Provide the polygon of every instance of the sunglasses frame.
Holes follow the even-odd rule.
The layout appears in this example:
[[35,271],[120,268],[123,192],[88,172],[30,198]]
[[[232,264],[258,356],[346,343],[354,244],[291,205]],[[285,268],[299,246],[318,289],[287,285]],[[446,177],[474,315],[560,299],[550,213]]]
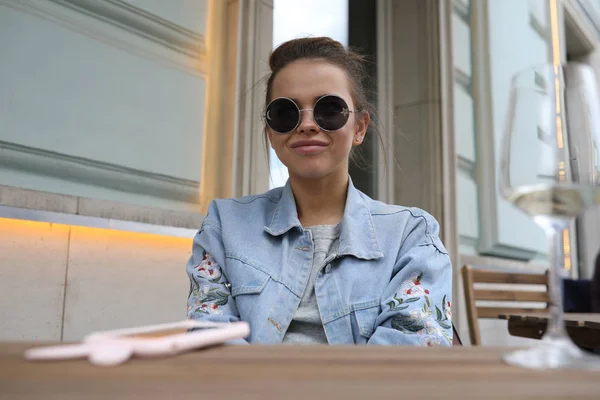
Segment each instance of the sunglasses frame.
[[[267,125],[274,132],[281,135],[289,134],[290,133],[297,129],[300,124],[302,119],[301,115],[302,111],[312,111],[312,116],[313,120],[318,127],[322,130],[326,132],[334,132],[343,128],[346,124],[349,118],[349,113],[357,113],[362,111],[360,110],[350,110],[348,105],[346,101],[341,97],[337,95],[330,94],[326,94],[318,98],[314,103],[313,108],[301,109],[295,101],[287,97],[279,97],[274,99],[270,101],[265,110],[266,110],[263,116]],[[314,110],[319,101],[327,97],[334,97],[342,100],[346,107],[342,109],[342,113],[347,117],[346,122],[340,128],[333,130],[326,129],[321,126],[317,121],[314,114]],[[295,106],[298,111],[298,120],[295,126],[290,130],[286,132],[281,132],[276,130],[269,124],[267,116],[268,110],[272,103],[276,101],[282,99],[289,100]]]

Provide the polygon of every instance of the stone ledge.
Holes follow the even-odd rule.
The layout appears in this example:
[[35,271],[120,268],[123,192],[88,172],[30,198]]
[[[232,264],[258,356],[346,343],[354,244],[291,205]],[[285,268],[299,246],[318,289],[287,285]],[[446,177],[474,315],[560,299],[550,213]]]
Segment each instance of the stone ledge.
[[188,212],[176,211],[98,199],[80,197],[26,189],[4,186],[0,185],[0,206],[32,210],[99,218],[109,220],[126,221],[157,226],[190,229],[199,229],[204,218],[204,214]]

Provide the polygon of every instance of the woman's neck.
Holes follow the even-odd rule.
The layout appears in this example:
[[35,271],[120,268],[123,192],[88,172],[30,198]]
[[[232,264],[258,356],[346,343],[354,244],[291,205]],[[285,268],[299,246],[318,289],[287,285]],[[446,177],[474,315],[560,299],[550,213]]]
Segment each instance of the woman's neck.
[[344,180],[337,177],[326,177],[319,180],[310,180],[297,178],[290,176],[290,182],[294,195],[299,219],[301,224],[305,227],[317,225],[336,225],[342,219],[344,211],[348,186],[348,178],[346,174]]

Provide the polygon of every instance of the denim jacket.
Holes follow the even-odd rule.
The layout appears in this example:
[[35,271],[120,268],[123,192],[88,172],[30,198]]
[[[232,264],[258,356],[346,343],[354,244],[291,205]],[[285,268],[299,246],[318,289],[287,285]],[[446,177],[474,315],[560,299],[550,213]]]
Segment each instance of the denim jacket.
[[[315,291],[320,315],[329,344],[452,345],[451,305],[452,271],[450,259],[438,236],[439,226],[433,217],[420,209],[389,205],[373,200],[355,188],[350,180],[341,226],[338,251],[326,260],[315,281]],[[290,181],[284,186],[259,195],[213,201],[201,228],[194,238],[193,251],[186,268],[191,283],[188,301],[188,318],[221,322],[242,320],[249,323],[251,331],[247,341],[251,343],[281,343],[300,301],[310,275],[313,257],[313,244],[309,230],[304,230],[299,220]]]

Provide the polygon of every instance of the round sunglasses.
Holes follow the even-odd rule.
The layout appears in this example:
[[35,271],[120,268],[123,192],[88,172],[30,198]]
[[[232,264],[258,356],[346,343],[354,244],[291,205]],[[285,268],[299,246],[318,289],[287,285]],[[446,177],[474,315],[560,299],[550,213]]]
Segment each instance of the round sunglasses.
[[350,113],[358,112],[358,110],[350,110],[347,104],[341,97],[334,95],[324,95],[317,100],[312,109],[302,109],[291,99],[284,97],[280,97],[273,100],[268,104],[264,117],[268,126],[275,132],[281,134],[286,134],[291,132],[297,128],[301,121],[301,111],[313,111],[313,121],[318,125],[321,130],[329,132],[339,130],[347,123]]

